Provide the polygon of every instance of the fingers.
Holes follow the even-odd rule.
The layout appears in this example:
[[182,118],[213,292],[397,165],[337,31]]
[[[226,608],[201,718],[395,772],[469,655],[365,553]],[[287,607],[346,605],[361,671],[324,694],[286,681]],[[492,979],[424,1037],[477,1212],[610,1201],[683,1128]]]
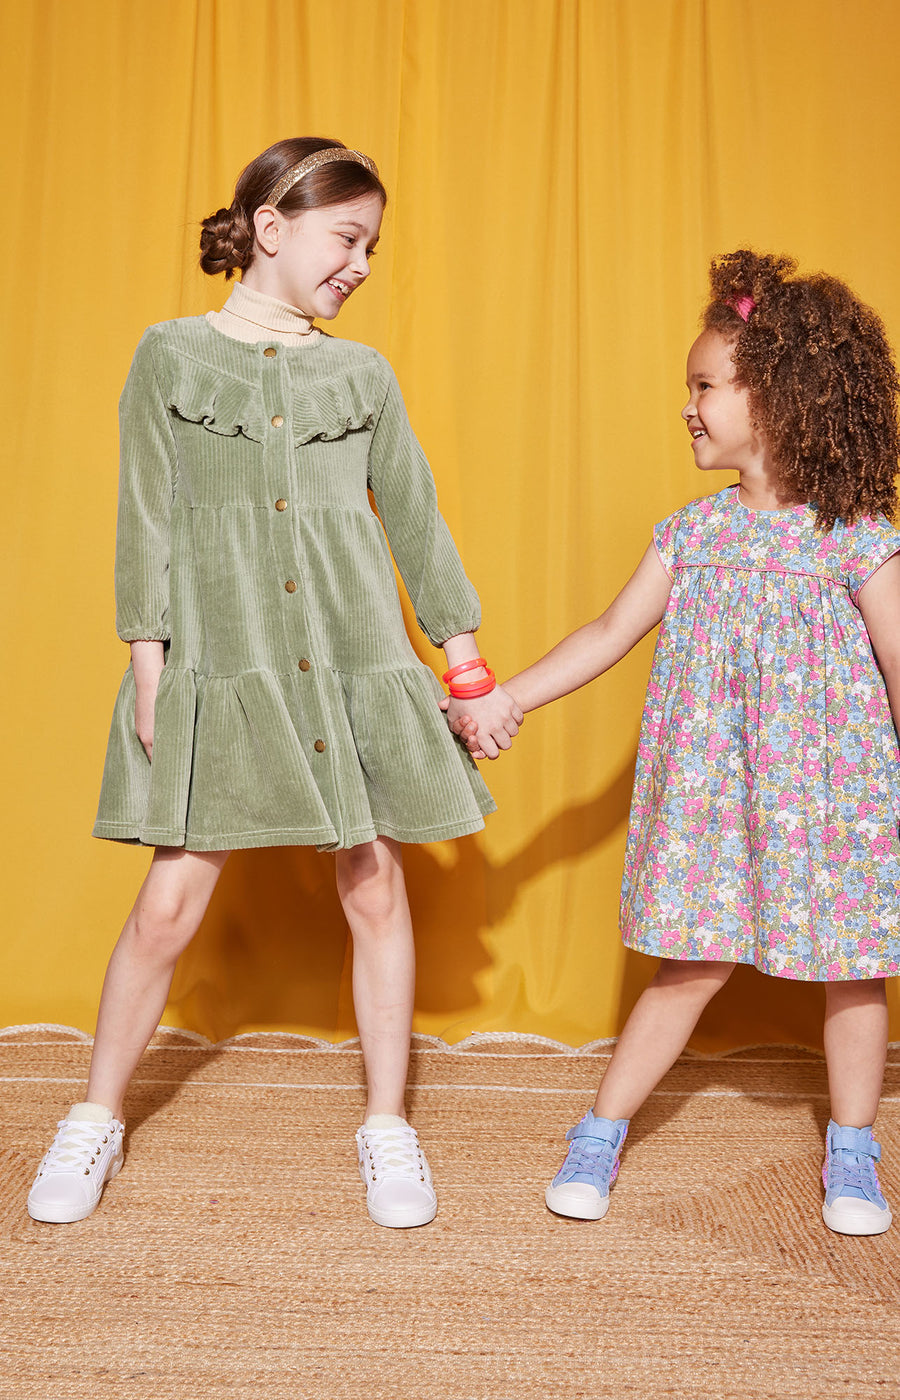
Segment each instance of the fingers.
[[[524,721],[524,714],[520,706],[507,695],[491,696],[492,703],[483,708],[480,701],[475,703],[477,718],[468,713],[456,714],[452,713],[452,697],[446,697],[438,703],[444,712],[451,711],[448,717],[449,727],[465,746],[472,758],[494,760],[503,752],[509,750]],[[498,705],[498,699],[504,702]]]

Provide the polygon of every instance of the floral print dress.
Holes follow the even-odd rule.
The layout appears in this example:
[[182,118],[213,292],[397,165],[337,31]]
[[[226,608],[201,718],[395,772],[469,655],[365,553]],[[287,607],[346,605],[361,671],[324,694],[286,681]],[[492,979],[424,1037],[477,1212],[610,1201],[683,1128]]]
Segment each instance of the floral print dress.
[[627,947],[672,959],[747,962],[774,976],[821,981],[890,976],[900,971],[900,754],[885,687],[857,603],[859,591],[881,564],[900,549],[900,536],[882,516],[817,532],[813,506],[755,512],[741,505],[736,486],[683,508],[656,527],[653,540],[673,584],[658,639],[643,717],[622,887],[621,926]]

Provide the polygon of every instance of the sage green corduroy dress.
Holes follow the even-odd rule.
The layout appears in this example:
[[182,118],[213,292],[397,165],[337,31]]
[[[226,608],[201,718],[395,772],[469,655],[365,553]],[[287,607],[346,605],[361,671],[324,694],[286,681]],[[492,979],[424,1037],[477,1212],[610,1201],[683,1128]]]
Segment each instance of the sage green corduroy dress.
[[[437,703],[442,693],[433,673],[416,658],[405,629],[385,532],[422,629],[435,644],[479,626],[480,607],[437,506],[433,478],[409,424],[395,377],[384,358],[369,347],[324,336],[304,348],[231,340],[200,317],[151,326],[138,346],[120,404],[122,447],[116,569],[117,630],[122,640],[157,639],[168,645],[156,703],[153,760],[150,764],[134,728],[134,680],[129,666],[116,702],[94,834],[98,837],[201,851],[294,844],[341,849],[386,835],[408,843],[449,838],[478,830],[495,805],[469,755],[450,733]],[[370,488],[385,528],[369,506]]]

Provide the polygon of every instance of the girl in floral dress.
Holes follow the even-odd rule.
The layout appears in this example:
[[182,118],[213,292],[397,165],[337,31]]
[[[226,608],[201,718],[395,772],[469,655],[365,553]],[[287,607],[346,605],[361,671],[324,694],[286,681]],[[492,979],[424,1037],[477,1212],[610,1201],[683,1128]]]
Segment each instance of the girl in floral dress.
[[881,1234],[892,1221],[874,1169],[881,1150],[873,1135],[888,1042],[885,979],[900,971],[900,760],[895,729],[900,716],[900,537],[891,526],[898,461],[897,375],[882,324],[841,282],[822,276],[797,278],[793,261],[740,251],[714,262],[703,332],[691,348],[687,368],[689,398],[683,413],[699,470],[735,469],[739,483],[689,505],[659,525],[636,573],[602,616],[572,634],[506,686],[525,712],[568,693],[606,671],[661,621],[642,725],[622,888],[621,924],[626,946],[663,959],[623,1029],[593,1107],[569,1133],[566,1162],[545,1192],[549,1208],[564,1216],[603,1218],[629,1120],[682,1051],[704,1007],[741,961],[771,975],[826,983],[825,1043],[832,1116],[827,1132],[824,1220],[844,1234]]

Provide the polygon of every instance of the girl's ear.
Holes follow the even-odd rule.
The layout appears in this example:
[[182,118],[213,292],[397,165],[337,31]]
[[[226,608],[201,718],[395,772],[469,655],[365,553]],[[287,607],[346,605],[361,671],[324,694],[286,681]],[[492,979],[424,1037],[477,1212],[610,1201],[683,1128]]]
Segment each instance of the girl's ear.
[[256,210],[253,217],[253,222],[256,241],[262,252],[271,257],[278,251],[282,221],[273,207],[268,205],[263,205]]

